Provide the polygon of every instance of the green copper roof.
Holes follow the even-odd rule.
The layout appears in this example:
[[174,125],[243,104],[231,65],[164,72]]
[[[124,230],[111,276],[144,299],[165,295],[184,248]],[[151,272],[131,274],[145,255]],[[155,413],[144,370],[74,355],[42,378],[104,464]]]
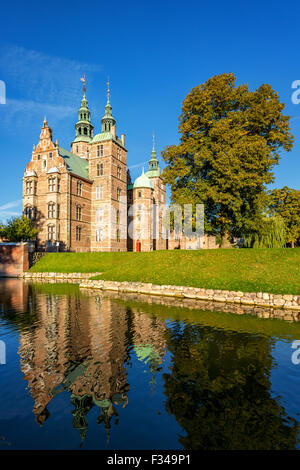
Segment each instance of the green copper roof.
[[73,142],[85,142],[90,143],[92,141],[92,137],[85,135],[81,134],[81,135],[76,136]]
[[159,167],[156,169],[150,170],[145,173],[145,174],[148,178],[155,177],[159,177],[160,175],[160,171]]
[[84,159],[66,150],[61,147],[58,147],[59,154],[65,161],[67,169],[69,172],[89,180],[88,163],[85,159]]
[[91,143],[95,143],[110,140],[112,140],[116,142],[121,146],[124,148],[125,148],[123,144],[122,143],[121,139],[117,137],[115,138],[111,132],[103,132],[94,136],[91,142]]
[[136,179],[133,185],[133,188],[149,188],[153,189],[154,188],[153,184],[149,178],[144,173]]

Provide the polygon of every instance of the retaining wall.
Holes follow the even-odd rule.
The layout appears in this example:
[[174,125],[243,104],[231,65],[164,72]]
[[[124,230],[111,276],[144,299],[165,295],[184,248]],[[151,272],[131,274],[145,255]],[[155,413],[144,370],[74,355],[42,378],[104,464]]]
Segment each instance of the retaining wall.
[[0,243],[0,277],[18,277],[23,274],[23,272],[29,269],[28,244],[26,243]]

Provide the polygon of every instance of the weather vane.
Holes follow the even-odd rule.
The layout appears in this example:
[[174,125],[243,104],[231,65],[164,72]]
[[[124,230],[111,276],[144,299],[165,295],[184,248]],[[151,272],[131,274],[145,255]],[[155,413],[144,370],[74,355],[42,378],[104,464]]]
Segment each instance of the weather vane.
[[86,92],[86,77],[84,73],[84,77],[81,77],[80,80],[84,83],[83,88],[84,95]]
[[110,84],[109,77],[108,75],[107,84],[107,97],[109,103],[110,97]]

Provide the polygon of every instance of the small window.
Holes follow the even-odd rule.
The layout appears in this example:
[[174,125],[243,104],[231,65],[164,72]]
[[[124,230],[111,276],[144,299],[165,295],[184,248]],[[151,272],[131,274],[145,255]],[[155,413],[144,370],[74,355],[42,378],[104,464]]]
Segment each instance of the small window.
[[96,212],[96,222],[98,223],[102,223],[103,221],[104,210],[101,208],[99,209],[97,209]]
[[54,241],[55,239],[55,227],[53,225],[49,225],[48,228],[48,240],[50,241]]
[[52,158],[52,153],[50,153],[49,156],[49,158]]
[[55,203],[49,203],[48,206],[48,218],[55,218]]
[[138,193],[138,197],[141,198],[142,196],[142,194],[140,190]]
[[117,200],[120,201],[121,195],[121,188],[117,188]]
[[81,181],[77,181],[77,194],[78,196],[82,196],[82,183]]
[[97,230],[96,228],[96,241],[99,242],[103,241],[103,230],[102,228],[98,228]]
[[117,242],[120,242],[120,231],[121,230],[117,229]]
[[96,199],[102,199],[103,197],[103,187],[101,186],[97,186],[96,189]]
[[120,210],[117,210],[116,217],[116,223],[119,224],[120,222]]
[[40,155],[38,155],[38,160],[40,160]]
[[119,165],[117,168],[117,176],[120,180],[121,178],[121,168]]
[[76,241],[81,241],[81,228],[80,226],[76,226]]
[[80,221],[81,219],[82,213],[81,208],[78,204],[76,207],[76,220]]

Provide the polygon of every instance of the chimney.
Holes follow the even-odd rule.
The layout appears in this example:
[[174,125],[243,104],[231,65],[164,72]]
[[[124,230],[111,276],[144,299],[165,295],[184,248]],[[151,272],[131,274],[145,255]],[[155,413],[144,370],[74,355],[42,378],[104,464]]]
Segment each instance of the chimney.
[[125,147],[125,134],[122,134],[121,137],[121,141],[123,146]]
[[114,124],[111,128],[111,132],[114,138],[115,140],[116,138],[116,127]]

